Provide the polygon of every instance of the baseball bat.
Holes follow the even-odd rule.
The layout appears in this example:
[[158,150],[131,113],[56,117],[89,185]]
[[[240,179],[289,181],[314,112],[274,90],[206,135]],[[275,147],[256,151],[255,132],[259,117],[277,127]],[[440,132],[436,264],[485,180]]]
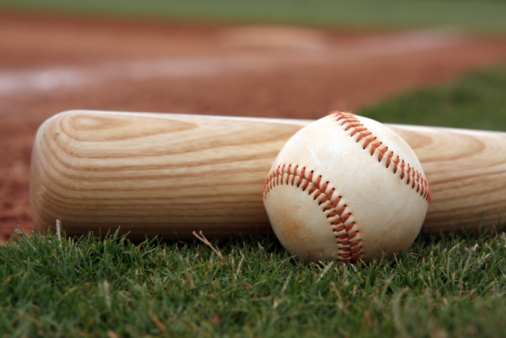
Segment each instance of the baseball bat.
[[[40,230],[54,229],[56,220],[60,218],[67,235],[80,235],[90,231],[105,233],[118,228],[133,239],[142,239],[156,235],[171,239],[192,237],[193,231],[202,231],[208,237],[272,233],[262,200],[263,183],[273,161],[284,144],[294,133],[311,121],[302,120],[207,116],[175,114],[131,113],[92,111],[70,111],[55,115],[41,125],[35,137],[32,155],[30,193],[34,224]],[[423,228],[425,233],[439,233],[467,228],[471,230],[505,225],[505,220],[499,216],[506,212],[506,133],[486,131],[401,125],[389,125],[409,143],[419,158],[431,187],[432,200]]]

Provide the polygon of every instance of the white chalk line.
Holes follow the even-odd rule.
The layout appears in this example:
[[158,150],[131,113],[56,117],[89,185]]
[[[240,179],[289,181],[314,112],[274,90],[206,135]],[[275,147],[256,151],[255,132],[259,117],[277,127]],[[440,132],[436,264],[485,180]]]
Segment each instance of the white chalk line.
[[442,48],[460,43],[464,40],[451,36],[419,32],[378,38],[373,38],[352,46],[334,46],[325,51],[312,53],[291,51],[287,53],[243,52],[230,55],[207,57],[171,58],[149,61],[105,63],[92,65],[69,67],[57,67],[29,70],[0,70],[0,95],[43,93],[99,84],[112,81],[123,80],[172,79],[213,76],[242,72],[286,68],[295,66],[316,64],[321,65],[365,61],[379,57],[400,55],[420,51]]

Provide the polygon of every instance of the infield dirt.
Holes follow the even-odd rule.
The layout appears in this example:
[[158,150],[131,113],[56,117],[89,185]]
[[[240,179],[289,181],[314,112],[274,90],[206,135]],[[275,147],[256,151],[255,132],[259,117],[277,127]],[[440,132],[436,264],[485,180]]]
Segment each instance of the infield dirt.
[[333,110],[353,110],[422,85],[432,84],[448,80],[468,70],[490,66],[506,60],[506,37],[474,37],[440,32],[402,31],[342,31],[280,26],[242,26],[139,23],[0,13],[0,204],[0,237],[9,238],[17,226],[29,233],[33,227],[29,202],[29,170],[32,142],[38,126],[47,118],[61,111],[72,109],[86,109],[270,117],[316,119]]

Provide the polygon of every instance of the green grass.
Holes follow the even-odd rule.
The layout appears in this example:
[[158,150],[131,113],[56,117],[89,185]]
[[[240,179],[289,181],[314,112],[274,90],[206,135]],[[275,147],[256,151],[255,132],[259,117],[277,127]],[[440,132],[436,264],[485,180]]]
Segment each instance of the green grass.
[[403,1],[399,0],[356,0],[352,1],[340,0],[316,0],[312,1],[296,0],[258,0],[253,2],[241,0],[177,0],[173,1],[165,0],[71,0],[0,0],[0,7],[13,10],[57,12],[65,14],[71,14],[159,20],[182,20],[216,22],[249,22],[282,23],[337,27],[370,28],[446,28],[476,32],[506,33],[506,5],[505,1],[454,0],[440,1],[430,0],[426,1],[420,0]]
[[121,237],[109,236],[101,240],[90,235],[77,239],[58,240],[56,235],[34,235],[28,242],[10,243],[0,249],[0,332],[7,336],[159,336],[285,336],[362,336],[464,337],[468,336],[497,337],[506,335],[504,316],[506,312],[506,235],[497,231],[473,236],[451,235],[438,239],[426,237],[419,238],[408,252],[390,262],[376,261],[368,265],[310,264],[293,260],[274,239],[254,238],[212,243],[223,254],[222,259],[202,242],[164,243],[154,240],[135,245]]
[[470,73],[458,79],[443,85],[420,89],[375,105],[361,109],[356,113],[384,122],[422,125],[455,127],[506,131],[506,65]]

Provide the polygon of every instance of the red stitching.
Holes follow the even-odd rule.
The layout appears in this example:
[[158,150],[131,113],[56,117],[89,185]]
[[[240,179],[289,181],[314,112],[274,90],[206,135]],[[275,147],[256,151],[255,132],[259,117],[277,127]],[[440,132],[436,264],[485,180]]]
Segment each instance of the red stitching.
[[386,156],[385,165],[387,169],[393,164],[393,173],[396,174],[400,169],[400,178],[405,181],[408,186],[411,184],[411,188],[416,191],[419,195],[427,201],[431,203],[430,187],[425,177],[408,163],[403,160],[386,146],[381,143],[375,142],[377,139],[360,121],[354,114],[345,112],[333,112],[331,114],[339,124],[341,126],[347,131],[351,130],[350,137],[354,137],[358,133],[356,141],[358,143],[365,138],[363,149],[370,148],[370,153],[373,157],[375,152],[379,163]]
[[[329,181],[322,182],[322,177],[318,176],[315,181],[313,169],[308,173],[306,167],[302,167],[299,174],[299,166],[286,165],[282,164],[271,171],[264,182],[263,197],[265,201],[270,191],[277,185],[292,185],[313,196],[315,201],[321,194],[325,194],[318,203],[323,212],[328,212],[327,219],[335,219],[329,223],[333,228],[339,249],[341,252],[336,259],[353,263],[359,262],[363,254],[363,250],[360,237],[356,238],[360,233],[355,227],[355,222],[346,223],[352,215],[348,210],[347,205],[339,206],[343,196],[331,197],[335,195],[335,187],[327,192]],[[385,158],[385,165],[387,169],[393,164],[392,170],[395,175],[400,170],[400,178],[423,198],[427,201],[431,201],[430,187],[425,177],[381,142],[366,128],[354,114],[342,112],[335,112],[331,114],[346,132],[351,129],[350,137],[357,135],[356,143],[364,139],[363,150],[369,149],[371,157],[376,155],[379,163]]]
[[[317,202],[324,212],[331,210],[326,216],[329,220],[337,217],[339,218],[329,221],[335,234],[336,242],[339,246],[339,250],[346,252],[338,254],[337,260],[346,261],[352,263],[357,263],[363,255],[362,247],[360,238],[354,238],[358,236],[358,231],[352,231],[356,222],[345,224],[352,215],[348,210],[347,205],[338,207],[342,199],[342,196],[335,197],[335,188],[329,189],[329,181],[322,181],[322,175],[313,180],[314,172],[310,171],[308,178],[305,177],[307,170],[305,167],[301,168],[299,174],[299,166],[285,165],[284,164],[277,167],[269,173],[264,183],[263,199],[266,199],[270,191],[279,183],[299,187],[303,184],[301,190],[306,191],[307,187],[311,184],[311,188],[307,191],[308,195],[314,194],[313,199],[316,200],[321,194],[325,195]],[[300,178],[295,185],[295,177]],[[339,234],[344,230],[346,234]]]

